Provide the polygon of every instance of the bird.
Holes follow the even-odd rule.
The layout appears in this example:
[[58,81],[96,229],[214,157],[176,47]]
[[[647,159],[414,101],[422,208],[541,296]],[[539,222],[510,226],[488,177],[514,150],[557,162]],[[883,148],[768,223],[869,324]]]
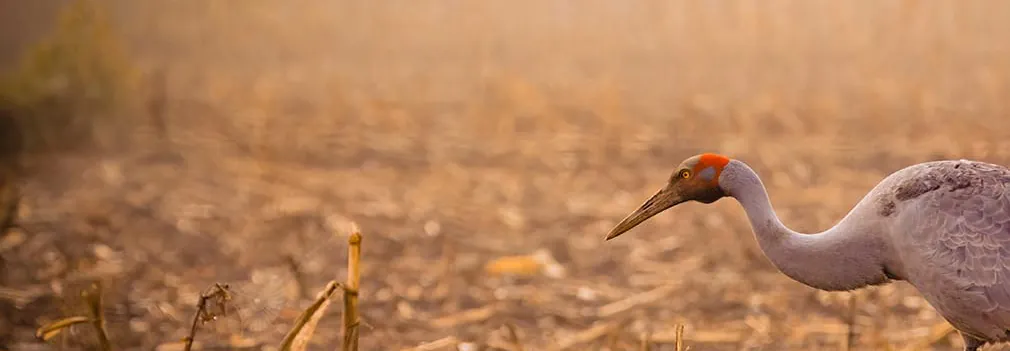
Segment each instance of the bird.
[[964,351],[975,351],[988,344],[998,344],[1010,341],[1010,169],[1002,165],[967,159],[949,159],[929,161],[906,166],[884,177],[832,227],[818,233],[799,233],[787,227],[776,214],[761,178],[746,162],[717,153],[702,153],[687,158],[676,167],[664,186],[612,228],[604,240],[609,241],[627,232],[648,219],[677,205],[691,202],[710,204],[727,197],[735,199],[743,209],[761,251],[779,272],[804,285],[826,291],[850,291],[894,281],[907,281],[961,335]]

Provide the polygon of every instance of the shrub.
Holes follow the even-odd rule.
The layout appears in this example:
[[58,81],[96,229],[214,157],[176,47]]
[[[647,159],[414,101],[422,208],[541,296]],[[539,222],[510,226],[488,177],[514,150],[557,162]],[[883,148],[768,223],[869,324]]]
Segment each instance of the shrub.
[[74,0],[61,9],[54,31],[27,50],[16,68],[0,77],[0,142],[1,153],[14,154],[19,151],[30,154],[74,150],[99,146],[109,146],[124,134],[116,132],[127,126],[123,111],[134,75],[124,48],[101,7],[90,0]]

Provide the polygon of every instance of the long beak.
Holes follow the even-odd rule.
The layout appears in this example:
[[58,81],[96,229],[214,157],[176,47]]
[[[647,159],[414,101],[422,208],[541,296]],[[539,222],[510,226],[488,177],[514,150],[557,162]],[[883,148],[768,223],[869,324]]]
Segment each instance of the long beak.
[[666,187],[656,193],[637,209],[626,217],[612,229],[604,240],[610,240],[630,230],[650,218],[682,202],[682,198],[676,191]]

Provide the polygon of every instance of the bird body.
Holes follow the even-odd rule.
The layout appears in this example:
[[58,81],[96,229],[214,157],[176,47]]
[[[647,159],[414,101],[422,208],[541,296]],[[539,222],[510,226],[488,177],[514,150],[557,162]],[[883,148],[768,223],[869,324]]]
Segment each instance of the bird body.
[[808,286],[829,291],[845,291],[901,279],[910,283],[963,337],[966,351],[973,351],[985,344],[1010,341],[1010,169],[999,165],[969,160],[949,160],[921,163],[898,170],[886,177],[872,189],[833,227],[816,234],[797,233],[784,225],[776,215],[759,176],[744,162],[713,154],[703,154],[686,159],[672,175],[667,185],[621,222],[608,234],[607,241],[622,234],[649,218],[680,203],[691,201],[710,203],[725,197],[734,197],[745,210],[759,245],[767,258],[785,275]]

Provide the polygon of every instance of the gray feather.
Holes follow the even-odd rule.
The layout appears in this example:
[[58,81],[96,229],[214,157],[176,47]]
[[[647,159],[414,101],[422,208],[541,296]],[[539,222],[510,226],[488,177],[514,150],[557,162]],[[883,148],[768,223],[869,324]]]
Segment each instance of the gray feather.
[[[1010,171],[1003,167],[985,163],[961,160],[925,163],[895,187],[894,198],[906,200],[904,214],[914,218],[900,223],[910,227],[899,230],[915,238],[922,260],[916,260],[930,267],[920,267],[920,271],[931,271],[941,279],[968,291],[975,292],[980,307],[987,311],[1000,310],[1010,311]],[[930,284],[928,279],[919,284]],[[927,285],[920,289],[931,289]]]

